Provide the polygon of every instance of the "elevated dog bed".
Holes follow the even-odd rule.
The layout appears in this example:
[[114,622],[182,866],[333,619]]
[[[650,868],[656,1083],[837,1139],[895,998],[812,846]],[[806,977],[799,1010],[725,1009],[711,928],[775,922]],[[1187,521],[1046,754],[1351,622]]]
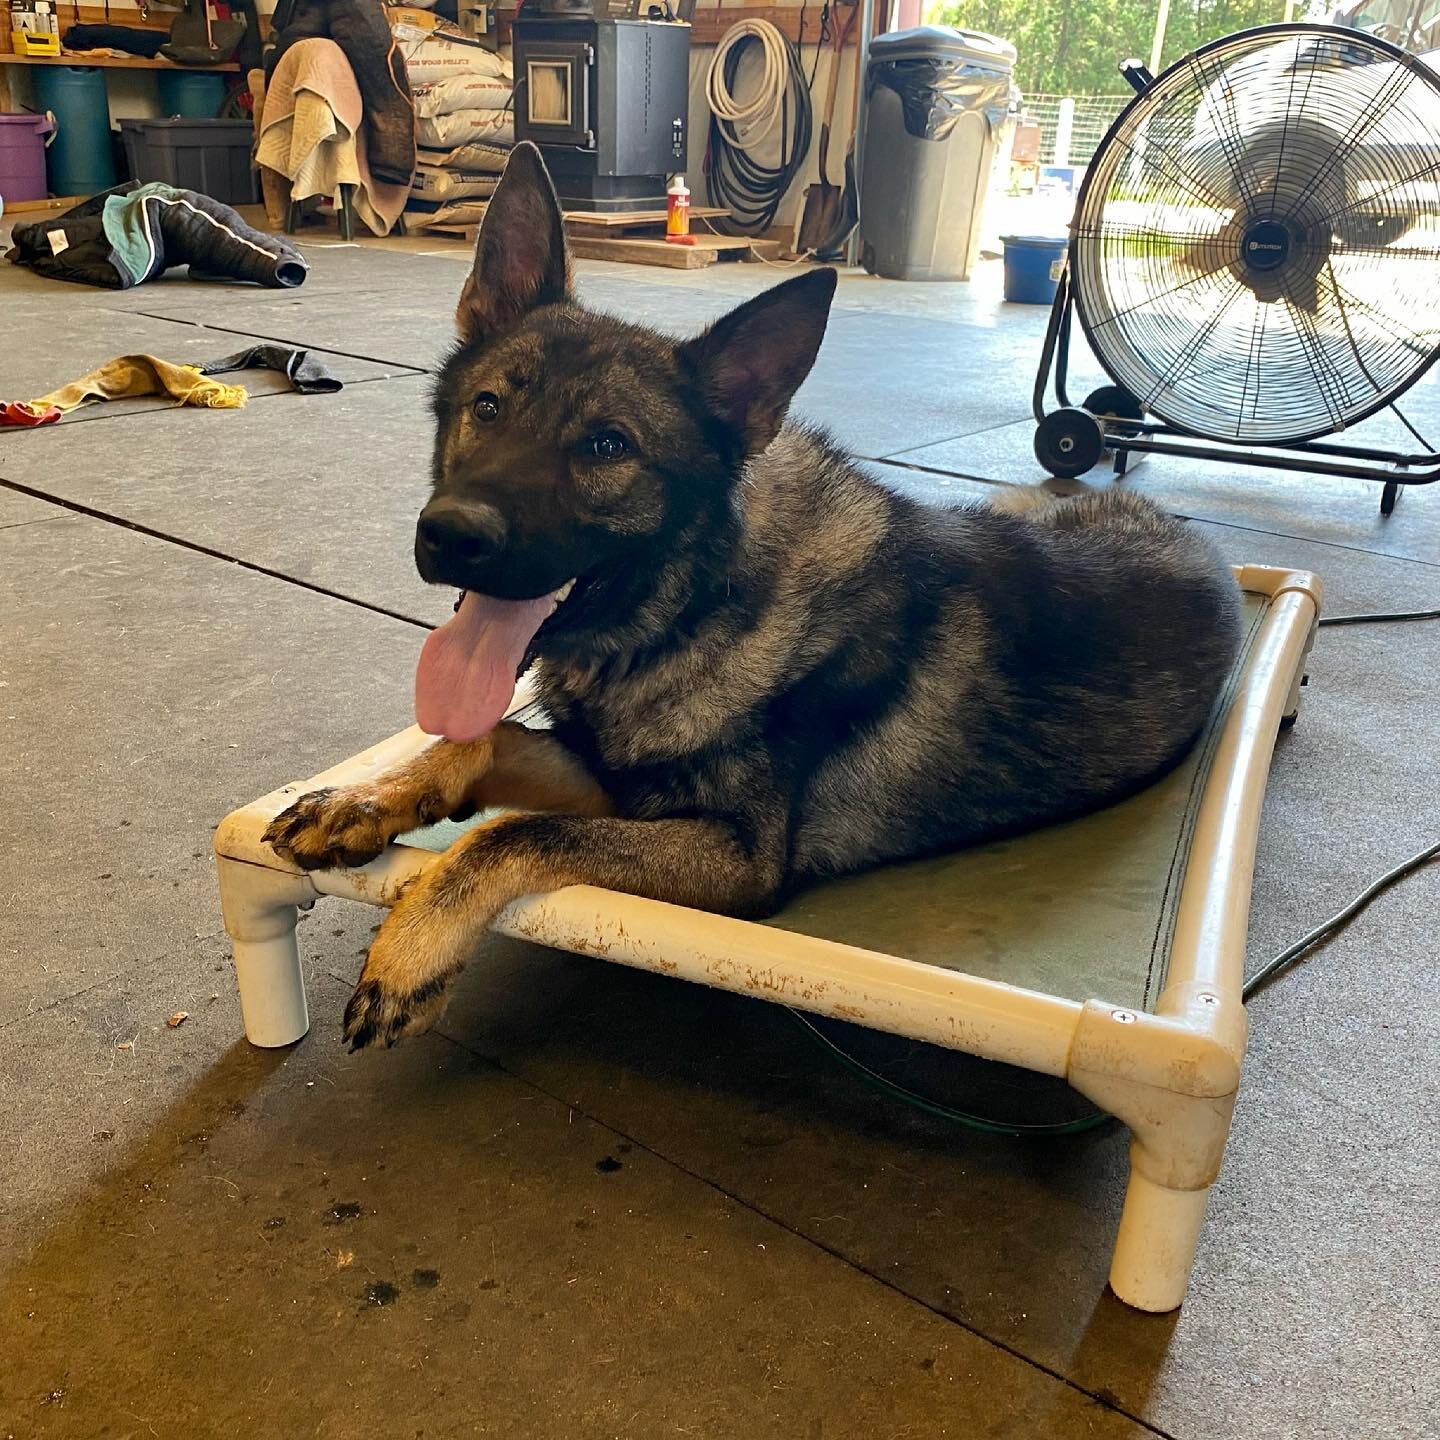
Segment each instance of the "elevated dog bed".
[[[1311,574],[1252,566],[1234,572],[1245,595],[1248,636],[1215,714],[1187,761],[1151,788],[1104,812],[1018,838],[838,881],[806,892],[767,922],[755,924],[584,886],[519,900],[500,915],[496,928],[520,938],[716,986],[1058,1076],[1132,1129],[1131,1174],[1109,1280],[1122,1301],[1159,1312],[1179,1306],[1187,1283],[1209,1188],[1219,1169],[1239,1083],[1247,1030],[1241,994],[1250,891],[1259,815],[1278,726],[1297,712],[1302,664],[1319,614],[1320,585]],[[272,818],[307,790],[359,781],[425,748],[431,738],[412,728],[313,778],[288,785],[227,816],[215,835],[225,925],[232,938],[246,1034],[258,1046],[288,1045],[307,1032],[308,1016],[295,937],[297,908],[330,894],[383,906],[463,828],[446,823],[404,837],[365,868],[305,874],[278,858],[259,838]],[[511,714],[533,703],[522,683]]]

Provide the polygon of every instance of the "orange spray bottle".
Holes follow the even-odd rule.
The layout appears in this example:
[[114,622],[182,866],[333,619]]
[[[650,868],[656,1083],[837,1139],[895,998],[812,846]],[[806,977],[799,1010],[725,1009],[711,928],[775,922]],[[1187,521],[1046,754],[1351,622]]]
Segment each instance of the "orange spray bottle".
[[676,174],[671,180],[667,190],[666,238],[667,243],[683,245],[695,245],[695,239],[689,232],[690,193],[683,174]]

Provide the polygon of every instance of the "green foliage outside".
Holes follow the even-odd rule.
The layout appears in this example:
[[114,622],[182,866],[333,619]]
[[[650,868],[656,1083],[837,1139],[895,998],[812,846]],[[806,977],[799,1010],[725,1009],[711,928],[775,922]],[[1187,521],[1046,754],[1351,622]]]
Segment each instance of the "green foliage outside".
[[[1033,94],[1083,95],[1128,93],[1115,68],[1124,58],[1137,57],[1148,63],[1158,8],[1157,0],[946,0],[929,8],[926,18],[932,23],[954,25],[1003,37],[1017,47],[1016,81],[1023,91]],[[1172,0],[1162,60],[1166,66],[1199,45],[1245,28],[1284,20],[1285,0]],[[1297,18],[1303,18],[1304,4],[1296,6]]]

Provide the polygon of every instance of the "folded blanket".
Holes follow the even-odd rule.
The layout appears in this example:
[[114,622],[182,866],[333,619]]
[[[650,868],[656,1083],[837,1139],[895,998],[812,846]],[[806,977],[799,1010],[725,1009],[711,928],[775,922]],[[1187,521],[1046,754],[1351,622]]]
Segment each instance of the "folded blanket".
[[363,103],[363,123],[368,139],[367,159],[373,176],[380,181],[400,185],[408,184],[414,161],[414,115],[404,58],[388,27],[383,6],[375,0],[279,0],[272,22],[276,36],[275,49],[268,54],[265,67],[271,76],[286,50],[307,38],[326,37],[339,44],[351,64]]
[[370,145],[362,124],[363,105],[356,78],[343,49],[331,39],[311,38],[295,42],[280,59],[267,86],[256,157],[264,181],[269,171],[289,181],[287,198],[281,186],[266,182],[267,211],[273,209],[272,222],[279,223],[281,204],[286,198],[297,201],[316,195],[335,197],[341,185],[355,186],[354,207],[361,220],[377,235],[388,235],[404,207],[405,186],[381,182],[372,175],[368,159]]

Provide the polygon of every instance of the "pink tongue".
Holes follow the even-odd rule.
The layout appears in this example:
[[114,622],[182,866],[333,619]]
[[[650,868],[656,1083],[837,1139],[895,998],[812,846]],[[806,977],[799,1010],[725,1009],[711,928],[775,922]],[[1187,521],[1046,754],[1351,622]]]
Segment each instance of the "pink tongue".
[[467,591],[455,617],[431,633],[424,645],[416,672],[414,713],[423,731],[462,743],[489,733],[500,721],[513,695],[518,671],[531,638],[556,605],[553,594],[526,601],[505,601]]

